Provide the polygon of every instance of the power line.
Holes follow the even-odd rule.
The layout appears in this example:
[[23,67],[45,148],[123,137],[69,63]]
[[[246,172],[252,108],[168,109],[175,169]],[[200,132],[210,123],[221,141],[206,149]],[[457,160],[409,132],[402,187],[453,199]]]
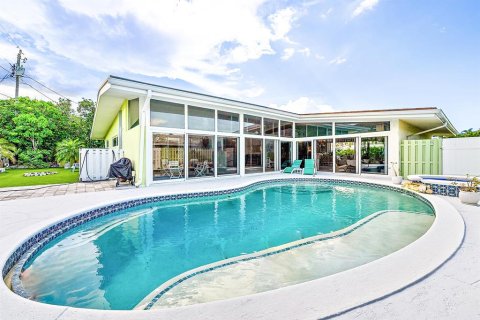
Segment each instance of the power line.
[[1,83],[6,79],[12,75],[8,73],[1,79],[0,78],[0,83]]
[[6,71],[10,73],[13,71],[7,69],[0,65],[0,69],[1,68]]
[[14,98],[10,96],[0,92],[0,95],[4,96],[8,98],[12,99]]
[[31,85],[30,84],[22,80],[22,83],[28,86],[45,97],[51,101],[55,103],[57,102],[51,98]]
[[26,75],[24,77],[32,80],[38,84],[49,90],[59,96],[71,102],[77,103],[78,105],[78,102],[74,101],[71,99],[63,95],[52,89],[40,82],[30,76]]

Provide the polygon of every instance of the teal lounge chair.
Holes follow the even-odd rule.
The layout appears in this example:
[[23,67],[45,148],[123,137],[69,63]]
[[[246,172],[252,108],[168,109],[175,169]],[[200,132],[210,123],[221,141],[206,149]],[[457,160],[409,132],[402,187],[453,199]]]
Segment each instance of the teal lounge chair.
[[293,166],[287,167],[283,170],[283,173],[290,173],[290,174],[295,172],[296,171],[301,171],[302,169],[300,168],[302,161],[303,160],[295,160],[292,165]]
[[316,173],[314,161],[313,159],[305,159],[305,163],[304,168],[302,174],[305,175],[315,175]]

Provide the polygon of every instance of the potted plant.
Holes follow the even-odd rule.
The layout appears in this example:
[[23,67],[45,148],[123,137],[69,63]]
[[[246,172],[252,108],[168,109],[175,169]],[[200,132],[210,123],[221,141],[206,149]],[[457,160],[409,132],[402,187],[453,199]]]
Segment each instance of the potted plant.
[[403,177],[398,175],[398,172],[396,168],[397,162],[389,162],[391,163],[391,167],[394,173],[394,176],[391,177],[393,185],[394,184],[400,185],[402,183],[403,179]]
[[478,189],[479,184],[480,186],[480,181],[477,177],[469,178],[469,175],[467,175],[467,182],[461,185],[460,184],[459,198],[462,203],[469,204],[474,204],[476,205],[480,200],[480,193]]

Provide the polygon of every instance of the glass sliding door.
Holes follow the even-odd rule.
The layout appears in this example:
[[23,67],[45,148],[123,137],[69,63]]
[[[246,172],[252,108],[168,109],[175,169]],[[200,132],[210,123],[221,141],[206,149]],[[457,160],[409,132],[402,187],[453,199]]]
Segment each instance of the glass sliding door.
[[370,137],[366,138],[361,138],[361,173],[374,174],[387,174],[387,161],[386,157],[387,153],[387,137]]
[[238,162],[238,138],[232,137],[220,137],[220,135],[217,139],[217,175],[237,174],[239,173]]
[[276,140],[266,139],[265,142],[265,171],[267,172],[271,172],[276,170],[275,156],[276,146]]
[[335,143],[336,161],[336,165],[335,172],[342,172],[357,173],[356,150],[356,138],[338,138]]
[[214,136],[200,135],[188,135],[188,178],[198,178],[203,177],[214,176]]
[[280,169],[282,170],[289,166],[291,166],[292,160],[292,152],[291,148],[292,146],[292,142],[286,141],[281,141],[280,144]]
[[[302,160],[308,159],[312,159],[312,141],[299,141],[301,142],[297,142],[297,159]],[[303,168],[304,162],[303,160],[302,164],[302,168]]]
[[245,174],[255,173],[259,173],[263,172],[262,154],[263,152],[263,139],[245,138]]
[[316,158],[318,171],[329,172],[333,172],[333,139],[321,139],[316,141]]
[[152,152],[153,168],[153,181],[161,180],[184,178],[184,135],[162,134],[155,134],[153,136],[153,148]]

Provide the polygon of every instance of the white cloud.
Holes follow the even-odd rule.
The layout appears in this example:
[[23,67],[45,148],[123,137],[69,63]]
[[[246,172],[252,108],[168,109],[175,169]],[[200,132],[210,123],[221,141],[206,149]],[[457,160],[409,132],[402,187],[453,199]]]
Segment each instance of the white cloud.
[[269,17],[273,31],[273,35],[275,40],[289,40],[287,35],[290,31],[292,27],[293,22],[297,19],[297,11],[291,7],[286,8],[282,9],[271,15]]
[[293,48],[289,47],[291,48],[286,48],[283,50],[283,54],[281,57],[282,60],[288,60],[296,53],[301,54],[307,57],[309,57],[311,54],[311,50],[307,47],[301,49],[297,49]]
[[378,4],[379,0],[362,0],[354,10],[352,14],[353,17],[359,16],[360,15],[366,11],[369,10],[371,10]]
[[337,57],[329,61],[329,64],[339,65],[344,63],[348,60],[345,58],[341,57]]
[[287,103],[283,105],[279,106],[275,104],[270,105],[270,107],[301,114],[306,113],[313,113],[332,112],[337,111],[333,107],[327,104],[317,102],[313,99],[308,97],[301,97],[295,100],[291,100]]
[[281,8],[270,14],[265,14],[262,6],[266,0],[234,1],[217,0],[205,1],[184,1],[180,0],[160,1],[141,0],[137,1],[121,0],[93,1],[59,0],[59,4],[72,16],[64,16],[66,23],[54,18],[63,12],[55,12],[44,3],[36,0],[9,1],[2,5],[0,19],[21,32],[29,35],[32,48],[43,54],[38,59],[39,64],[52,64],[52,71],[56,66],[51,57],[62,58],[101,73],[128,73],[185,80],[211,93],[236,97],[247,93],[252,94],[262,92],[262,88],[253,83],[247,87],[238,80],[240,69],[238,65],[275,53],[271,45],[275,41],[289,41],[288,35],[297,16],[297,12],[293,7]]
[[283,60],[287,60],[291,58],[295,53],[295,48],[286,48],[283,50],[283,54],[281,58]]
[[331,15],[334,10],[333,8],[329,8],[329,9],[320,14],[321,19],[325,20]]

